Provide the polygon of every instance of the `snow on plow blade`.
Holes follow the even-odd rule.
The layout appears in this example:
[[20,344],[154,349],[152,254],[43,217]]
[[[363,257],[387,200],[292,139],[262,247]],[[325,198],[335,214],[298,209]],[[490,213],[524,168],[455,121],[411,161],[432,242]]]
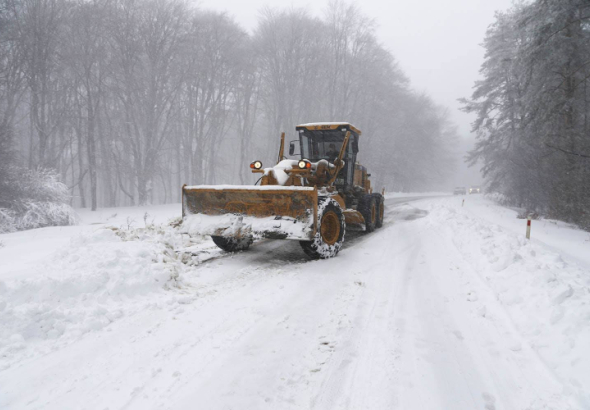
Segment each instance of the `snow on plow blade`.
[[192,234],[239,237],[254,236],[277,239],[311,240],[315,234],[318,197],[316,189],[311,187],[255,186],[243,186],[183,186],[183,231]]

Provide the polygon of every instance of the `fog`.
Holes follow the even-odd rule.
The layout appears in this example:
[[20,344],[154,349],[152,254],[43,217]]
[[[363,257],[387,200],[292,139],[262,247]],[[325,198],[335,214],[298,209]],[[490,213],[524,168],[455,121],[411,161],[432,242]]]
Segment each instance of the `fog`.
[[[373,19],[377,25],[377,36],[384,46],[391,51],[402,69],[411,80],[413,88],[431,95],[436,101],[450,108],[449,115],[458,126],[460,133],[464,138],[468,138],[473,115],[459,112],[458,98],[470,96],[474,82],[479,78],[479,69],[483,62],[484,50],[481,44],[488,26],[493,22],[495,11],[509,8],[513,0],[452,0],[448,1],[426,0],[418,2],[410,1],[400,1],[364,0],[356,3],[365,15]],[[254,0],[250,1],[232,0],[202,0],[197,3],[201,8],[225,11],[250,31],[254,30],[261,10],[265,7],[289,8],[304,8],[314,15],[321,15],[329,2],[299,0],[283,1]]]
[[[461,0],[441,1],[437,0],[411,1],[399,1],[365,0],[356,3],[364,13],[375,21],[378,38],[393,55],[401,68],[411,81],[411,87],[432,97],[438,103],[448,107],[448,118],[458,126],[458,133],[461,139],[459,157],[463,158],[463,153],[473,148],[474,137],[471,133],[471,124],[476,116],[461,111],[458,99],[471,96],[475,81],[480,78],[479,71],[484,58],[484,49],[481,45],[488,27],[493,22],[495,12],[508,9],[513,0]],[[248,30],[254,30],[260,10],[266,7],[287,7],[304,8],[314,15],[321,15],[328,2],[312,2],[304,0],[281,1],[255,0],[246,2],[238,0],[203,0],[198,3],[201,7],[226,11]],[[478,167],[469,167],[460,160],[457,164],[457,170],[444,187],[483,183]]]
[[[0,207],[8,218],[37,207],[34,196],[83,208],[179,202],[181,184],[252,184],[257,181],[247,164],[259,159],[268,167],[276,163],[281,131],[291,140],[298,138],[294,127],[302,122],[349,121],[363,131],[357,159],[370,170],[374,189],[393,191],[451,191],[454,186],[482,185],[480,170],[485,163],[486,188],[512,200],[545,207],[556,198],[564,198],[563,186],[574,196],[566,201],[585,204],[571,181],[586,181],[590,106],[586,93],[589,76],[587,8],[582,0],[568,0],[566,7],[556,0],[511,4],[507,1],[468,0],[384,3],[371,0],[358,4],[337,0],[324,3],[206,0],[196,5],[179,0],[114,0],[110,1],[34,0],[6,0],[0,18]],[[57,212],[63,220],[70,220],[70,212]],[[545,23],[555,34],[547,37]],[[463,160],[470,154],[472,169]]]

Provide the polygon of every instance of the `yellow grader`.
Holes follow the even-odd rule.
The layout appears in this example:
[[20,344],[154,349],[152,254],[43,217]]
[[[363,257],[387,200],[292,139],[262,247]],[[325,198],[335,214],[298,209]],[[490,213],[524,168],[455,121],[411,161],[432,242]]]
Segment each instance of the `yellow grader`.
[[253,173],[261,174],[260,185],[183,186],[183,228],[185,232],[211,235],[215,244],[225,251],[234,252],[246,250],[256,238],[285,239],[299,240],[305,253],[314,259],[335,257],[343,245],[346,226],[370,232],[383,226],[384,208],[384,193],[373,193],[366,168],[356,161],[361,131],[348,123],[315,123],[296,126],[300,140],[290,142],[289,155],[293,156],[298,141],[301,160],[289,160],[284,156],[286,134],[282,133],[277,165],[264,169],[261,161],[255,161],[250,164]]

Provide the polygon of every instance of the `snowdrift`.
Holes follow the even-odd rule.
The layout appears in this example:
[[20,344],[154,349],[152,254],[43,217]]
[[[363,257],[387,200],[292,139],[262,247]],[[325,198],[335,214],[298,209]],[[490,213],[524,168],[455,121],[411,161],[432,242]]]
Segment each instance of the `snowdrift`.
[[[430,214],[429,223],[433,230],[445,236],[461,253],[481,279],[482,283],[490,287],[498,301],[505,307],[518,331],[523,337],[523,342],[529,344],[564,384],[568,392],[590,407],[590,357],[588,350],[590,343],[590,269],[534,240],[536,231],[533,231],[533,240],[527,240],[524,235],[525,227],[521,220],[516,219],[516,212],[505,210],[512,219],[507,222],[512,226],[521,227],[522,233],[518,234],[497,224],[484,220],[497,218],[498,206],[482,198],[471,199],[463,209],[459,201],[451,199],[433,201],[427,208]],[[473,302],[480,305],[479,311],[483,318],[487,315],[485,301],[478,300],[476,292],[468,296]],[[521,342],[514,340],[513,349],[518,350],[522,349]],[[564,236],[575,234],[576,230],[570,229]]]
[[[39,274],[33,278],[0,283],[0,355],[8,359],[0,368],[6,368],[18,358],[17,352],[45,340],[61,338],[66,343],[88,332],[102,329],[121,317],[154,306],[164,298],[166,289],[180,290],[182,283],[180,275],[187,262],[186,257],[176,252],[188,240],[180,235],[176,229],[166,225],[139,229],[102,228],[73,238],[70,245],[60,250],[43,266],[38,266]],[[190,243],[194,246],[201,238],[190,238]]]

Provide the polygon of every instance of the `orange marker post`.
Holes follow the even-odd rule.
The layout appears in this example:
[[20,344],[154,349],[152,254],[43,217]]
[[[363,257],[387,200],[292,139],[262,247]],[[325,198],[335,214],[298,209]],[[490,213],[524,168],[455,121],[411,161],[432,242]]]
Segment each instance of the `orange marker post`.
[[531,227],[531,221],[532,219],[530,215],[527,217],[527,221],[526,238],[529,239],[530,239]]

